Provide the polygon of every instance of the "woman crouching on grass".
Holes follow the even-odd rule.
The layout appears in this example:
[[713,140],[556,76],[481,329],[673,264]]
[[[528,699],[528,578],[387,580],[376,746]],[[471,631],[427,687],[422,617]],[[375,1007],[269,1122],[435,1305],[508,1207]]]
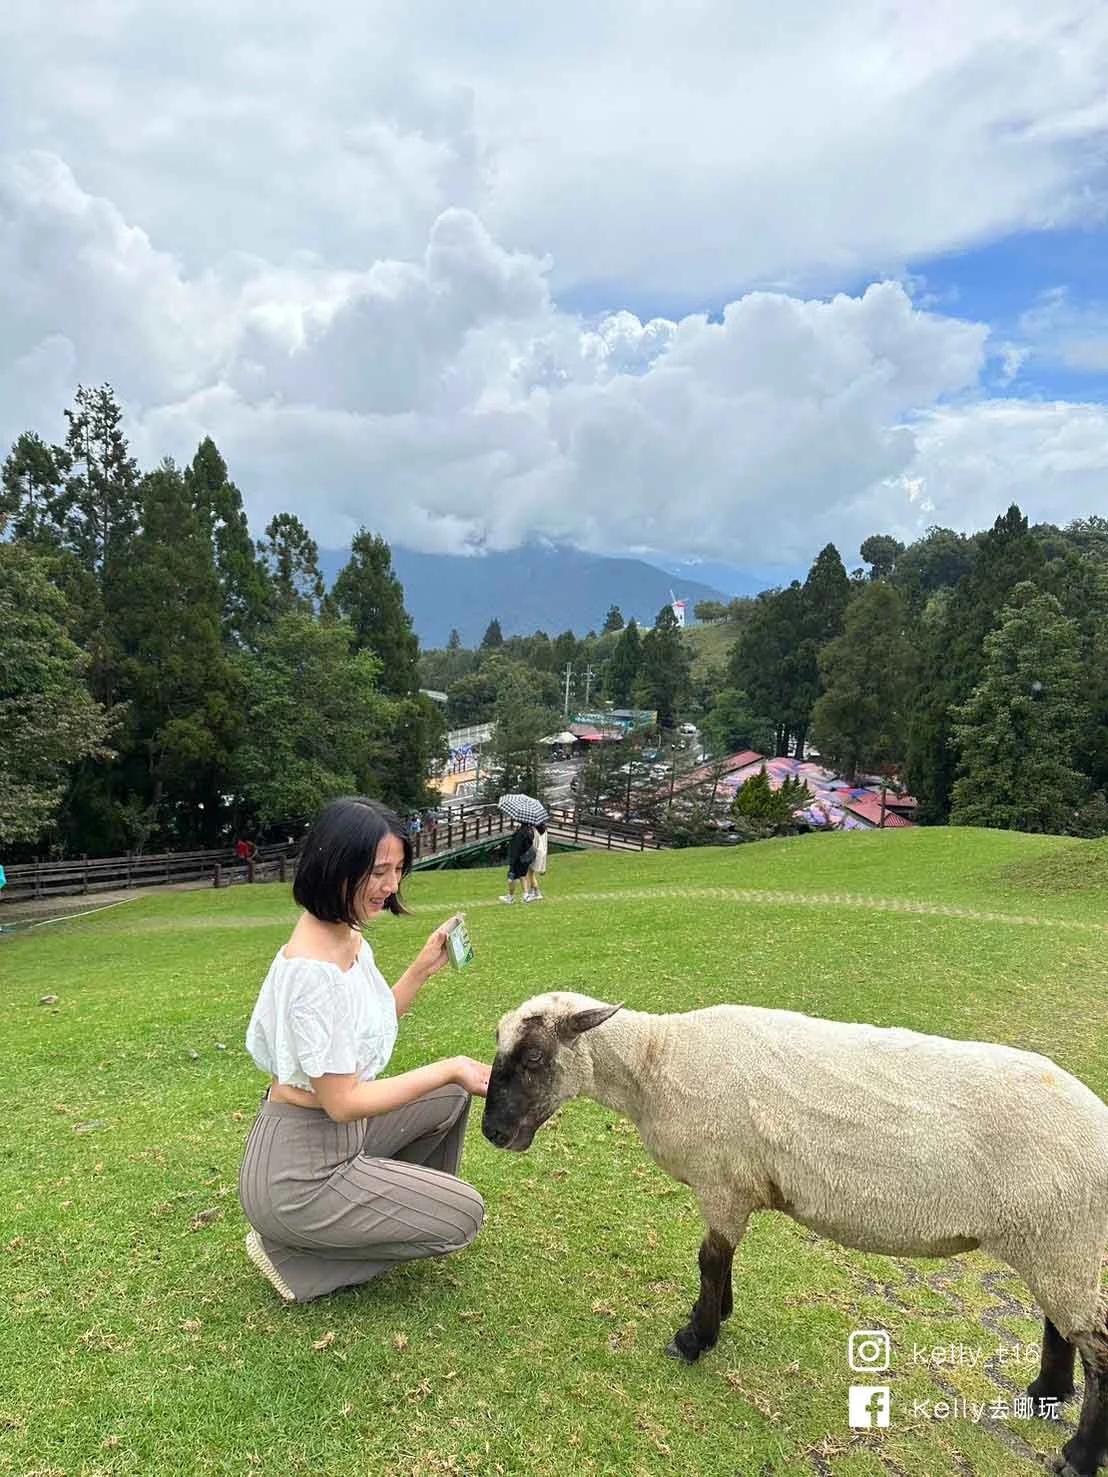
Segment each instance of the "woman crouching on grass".
[[248,1139],[239,1182],[240,1200],[252,1229],[246,1239],[247,1255],[286,1301],[302,1302],[373,1278],[397,1263],[459,1250],[472,1243],[482,1224],[485,1205],[476,1190],[457,1177],[471,1097],[486,1094],[490,1068],[468,1057],[448,1057],[378,1082],[396,1043],[397,1023],[422,987],[447,962],[446,937],[452,918],[433,932],[414,961],[390,990],[360,929],[383,911],[402,914],[399,885],[411,868],[411,848],[398,817],[375,801],[349,796],[326,805],[305,838],[292,894],[305,911],[266,975],[248,1027],[247,1050],[271,1081]]

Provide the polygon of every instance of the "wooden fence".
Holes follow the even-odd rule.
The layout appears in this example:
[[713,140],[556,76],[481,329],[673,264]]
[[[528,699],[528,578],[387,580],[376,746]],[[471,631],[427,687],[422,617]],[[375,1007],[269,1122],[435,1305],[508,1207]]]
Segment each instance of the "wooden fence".
[[[87,858],[13,865],[6,869],[7,885],[0,893],[0,909],[9,902],[181,884],[206,882],[217,888],[239,882],[288,881],[295,872],[298,846],[260,847],[252,859],[243,862],[231,848],[100,858]],[[460,813],[434,827],[425,826],[411,838],[414,860],[419,864],[510,832],[513,823],[492,806]],[[642,850],[659,846],[646,831],[599,816],[579,816],[570,809],[552,810],[548,829],[555,840],[611,850]]]

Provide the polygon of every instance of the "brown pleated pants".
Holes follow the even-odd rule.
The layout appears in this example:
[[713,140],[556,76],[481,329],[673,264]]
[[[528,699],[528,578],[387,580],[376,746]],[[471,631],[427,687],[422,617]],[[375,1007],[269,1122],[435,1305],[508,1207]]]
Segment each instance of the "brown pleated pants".
[[370,1279],[398,1263],[460,1250],[472,1243],[483,1223],[484,1203],[477,1191],[457,1177],[471,1098],[460,1086],[449,1084],[401,1108],[348,1124],[335,1123],[324,1111],[264,1100],[251,1130],[240,1173],[238,1193],[247,1219],[263,1240],[264,1250],[300,1302]]

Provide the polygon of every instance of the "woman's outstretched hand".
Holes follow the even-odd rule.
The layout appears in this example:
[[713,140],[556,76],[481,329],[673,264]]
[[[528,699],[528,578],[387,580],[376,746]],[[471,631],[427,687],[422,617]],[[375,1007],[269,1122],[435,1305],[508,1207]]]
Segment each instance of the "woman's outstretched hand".
[[487,1094],[491,1068],[487,1065],[466,1056],[460,1056],[453,1059],[454,1081],[472,1095],[484,1098]]
[[462,915],[458,913],[448,919],[431,934],[414,962],[414,968],[425,978],[430,978],[448,963],[447,935]]

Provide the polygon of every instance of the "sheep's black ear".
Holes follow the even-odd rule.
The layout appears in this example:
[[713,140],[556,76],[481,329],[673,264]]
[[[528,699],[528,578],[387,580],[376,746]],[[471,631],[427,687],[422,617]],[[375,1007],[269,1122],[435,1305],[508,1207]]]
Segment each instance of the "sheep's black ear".
[[557,1037],[563,1042],[568,1043],[573,1041],[581,1034],[602,1024],[623,1007],[623,1001],[614,1005],[603,1005],[582,1010],[560,1020],[557,1027]]

